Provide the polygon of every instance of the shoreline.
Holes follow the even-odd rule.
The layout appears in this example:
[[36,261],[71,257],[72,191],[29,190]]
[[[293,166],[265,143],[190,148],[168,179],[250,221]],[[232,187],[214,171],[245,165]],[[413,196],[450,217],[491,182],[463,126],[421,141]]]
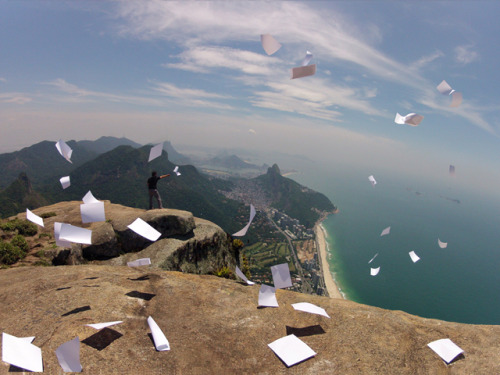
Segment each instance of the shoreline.
[[314,233],[315,231],[317,249],[320,260],[323,277],[326,289],[330,298],[336,298],[345,299],[339,289],[330,271],[329,266],[327,259],[327,250],[326,235],[325,230],[322,225],[323,218],[322,220],[318,221],[314,227]]

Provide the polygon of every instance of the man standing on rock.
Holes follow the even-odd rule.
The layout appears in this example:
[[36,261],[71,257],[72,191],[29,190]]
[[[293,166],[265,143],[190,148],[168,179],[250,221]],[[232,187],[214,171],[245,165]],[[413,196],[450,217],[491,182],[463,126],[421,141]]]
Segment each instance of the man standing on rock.
[[153,209],[153,197],[155,197],[158,203],[160,209],[162,209],[162,202],[161,198],[157,189],[157,183],[159,180],[164,178],[170,176],[170,174],[162,175],[158,177],[156,171],[152,171],[152,175],[147,181],[147,183],[149,191],[149,209]]

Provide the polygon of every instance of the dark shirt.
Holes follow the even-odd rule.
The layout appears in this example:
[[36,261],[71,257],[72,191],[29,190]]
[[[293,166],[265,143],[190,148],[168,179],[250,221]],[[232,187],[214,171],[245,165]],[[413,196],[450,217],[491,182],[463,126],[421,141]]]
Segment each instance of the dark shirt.
[[157,189],[157,183],[160,179],[161,178],[157,176],[153,176],[149,178],[147,182],[149,190],[150,189]]

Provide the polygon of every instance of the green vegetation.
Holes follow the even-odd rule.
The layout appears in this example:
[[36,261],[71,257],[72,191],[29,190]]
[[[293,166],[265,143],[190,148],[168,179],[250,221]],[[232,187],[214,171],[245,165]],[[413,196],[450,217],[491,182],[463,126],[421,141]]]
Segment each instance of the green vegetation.
[[10,243],[1,240],[0,245],[0,263],[7,265],[10,265],[15,263],[19,260],[23,258],[26,254],[17,246],[15,246]]
[[20,249],[23,253],[27,253],[29,249],[29,246],[26,240],[22,235],[18,234],[19,235],[15,235],[11,240],[11,244],[16,247],[16,246],[20,248]]
[[270,267],[277,264],[288,263],[292,274],[296,274],[296,269],[291,259],[291,254],[286,242],[282,242],[270,243],[258,242],[245,248],[245,255],[248,259],[249,269],[252,275],[269,276],[270,274]]
[[44,218],[48,218],[53,217],[58,215],[54,212],[52,211],[50,212],[42,213],[40,216],[40,217],[46,219]]
[[7,231],[16,231],[17,229],[18,234],[25,236],[33,236],[37,234],[38,230],[37,226],[29,221],[24,219],[22,220],[17,218],[0,224],[0,229]]
[[232,271],[227,267],[225,266],[221,268],[214,272],[214,276],[215,275],[219,277],[230,279],[234,279],[235,277]]
[[48,233],[40,233],[39,238],[39,239],[46,238],[51,239],[52,237],[52,235]]

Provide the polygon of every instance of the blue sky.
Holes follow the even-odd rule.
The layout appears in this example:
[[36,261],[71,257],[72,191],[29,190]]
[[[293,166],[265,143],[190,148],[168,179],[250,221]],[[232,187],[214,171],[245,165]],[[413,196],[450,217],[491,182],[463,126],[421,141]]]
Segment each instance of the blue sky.
[[[465,184],[495,193],[500,187],[500,172],[496,171],[500,154],[500,94],[499,53],[497,48],[499,3],[495,1],[426,2],[408,1],[261,2],[81,1],[0,1],[0,152],[13,151],[43,140],[95,139],[103,135],[124,136],[143,143],[171,140],[174,144],[207,145],[217,147],[242,147],[259,151],[273,150],[306,155],[314,160],[327,159],[362,169],[396,171],[431,178],[446,172],[449,164],[457,165],[457,176]],[[307,50],[311,51],[318,70],[315,76],[290,81],[290,69],[301,64]],[[437,93],[436,86],[444,79],[465,97],[460,108],[449,108],[450,98]],[[418,127],[395,125],[395,113],[417,112],[425,117]],[[272,56],[266,56],[260,43],[260,34],[271,33],[283,46]]]

